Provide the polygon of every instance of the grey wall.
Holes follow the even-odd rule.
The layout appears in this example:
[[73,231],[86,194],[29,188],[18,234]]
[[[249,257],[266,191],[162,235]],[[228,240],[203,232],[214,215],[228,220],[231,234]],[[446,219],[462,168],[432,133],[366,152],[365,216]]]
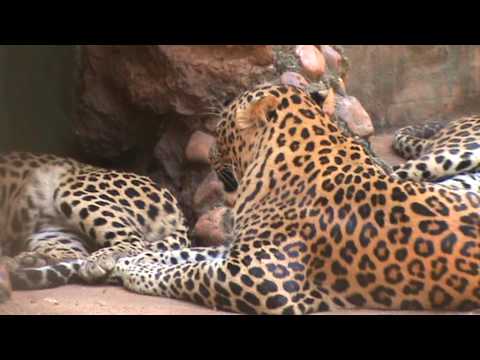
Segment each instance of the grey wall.
[[75,74],[75,46],[25,45],[1,45],[0,50],[0,151],[19,150],[42,152],[51,152],[59,154],[67,154],[71,152],[74,140],[71,123],[73,114],[73,109]]

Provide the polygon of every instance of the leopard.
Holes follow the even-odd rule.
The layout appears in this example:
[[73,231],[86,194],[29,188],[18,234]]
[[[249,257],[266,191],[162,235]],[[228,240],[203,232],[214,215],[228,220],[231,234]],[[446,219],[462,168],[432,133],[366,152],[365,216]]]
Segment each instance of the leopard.
[[480,192],[480,115],[473,115],[459,117],[447,122],[434,121],[423,124],[403,127],[395,132],[392,145],[394,151],[407,162],[392,167],[393,175],[403,179],[440,183],[451,188],[458,190],[465,189]]
[[89,283],[116,283],[115,279],[109,278],[108,273],[113,263],[121,256],[132,256],[149,250],[154,251],[175,250],[191,246],[186,220],[174,196],[168,189],[160,187],[148,177],[136,174],[97,167],[68,158],[47,154],[36,154],[25,152],[12,152],[0,155],[0,252],[2,263],[6,264],[14,290],[29,290],[49,288],[79,281]]
[[399,178],[390,174],[371,158],[370,154],[353,138],[345,135],[309,92],[293,86],[274,85],[250,89],[239,95],[220,111],[215,142],[210,153],[210,163],[227,191],[234,193],[232,240],[229,244],[211,249],[201,247],[159,252],[148,251],[139,255],[120,258],[112,269],[112,275],[120,278],[124,288],[135,293],[187,301],[210,308],[234,313],[264,315],[298,315],[355,309],[414,311],[472,311],[480,307],[480,194],[466,189],[455,190],[439,184]]

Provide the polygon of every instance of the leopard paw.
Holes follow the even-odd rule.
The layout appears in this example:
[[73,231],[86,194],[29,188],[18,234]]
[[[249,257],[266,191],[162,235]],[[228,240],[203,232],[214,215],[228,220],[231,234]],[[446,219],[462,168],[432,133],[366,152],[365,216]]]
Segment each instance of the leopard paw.
[[19,267],[28,268],[33,268],[42,267],[48,265],[51,261],[49,258],[41,254],[34,252],[23,252],[13,258],[13,259]]
[[106,254],[99,257],[91,258],[88,259],[84,262],[79,271],[79,275],[85,282],[90,283],[96,283],[104,281],[111,273],[115,266],[117,262],[118,257],[111,254]]

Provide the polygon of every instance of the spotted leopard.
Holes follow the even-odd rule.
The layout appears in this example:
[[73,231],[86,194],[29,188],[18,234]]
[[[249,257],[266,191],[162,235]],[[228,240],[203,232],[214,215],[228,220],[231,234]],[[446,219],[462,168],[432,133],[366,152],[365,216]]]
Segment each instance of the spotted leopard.
[[480,133],[480,116],[467,116],[445,123],[436,122],[402,128],[394,134],[393,147],[396,153],[408,161],[400,165],[393,167],[393,174],[402,179],[409,179],[417,181],[425,181],[436,182],[457,190],[464,189],[480,192]]
[[220,115],[215,146],[211,153],[211,163],[228,190],[238,192],[233,211],[234,222],[233,239],[231,245],[210,251],[204,248],[148,253],[120,259],[111,273],[121,278],[126,288],[138,293],[182,299],[213,308],[248,314],[302,314],[340,309],[361,308],[415,310],[470,310],[480,307],[480,194],[470,191],[455,191],[442,185],[399,179],[390,175],[370,158],[364,148],[342,132],[308,93],[299,88],[283,86],[266,86],[245,92],[224,108]]
[[83,164],[74,160],[48,155],[37,155],[26,153],[13,153],[0,156],[0,248],[5,256],[3,260],[9,267],[14,289],[36,289],[61,285],[71,281],[82,280],[87,282],[114,281],[114,279],[105,279],[118,257],[138,254],[147,250],[175,250],[190,246],[184,217],[177,205],[177,201],[168,190],[160,188],[148,178],[134,174],[103,169]]

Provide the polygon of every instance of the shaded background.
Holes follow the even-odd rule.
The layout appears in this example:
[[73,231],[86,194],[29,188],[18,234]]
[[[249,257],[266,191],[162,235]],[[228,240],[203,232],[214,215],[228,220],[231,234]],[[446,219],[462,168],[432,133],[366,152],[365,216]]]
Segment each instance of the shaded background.
[[59,154],[72,153],[75,144],[72,122],[75,104],[74,96],[76,67],[75,46],[15,45],[2,45],[0,49],[0,151],[19,150],[27,150],[41,152],[51,152]]

